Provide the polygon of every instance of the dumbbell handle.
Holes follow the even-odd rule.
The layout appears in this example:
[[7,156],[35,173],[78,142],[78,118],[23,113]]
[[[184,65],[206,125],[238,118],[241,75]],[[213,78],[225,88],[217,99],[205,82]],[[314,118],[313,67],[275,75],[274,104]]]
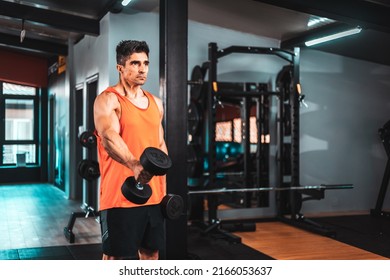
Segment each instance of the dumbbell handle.
[[144,188],[144,184],[143,184],[139,182],[138,181],[135,187],[139,190],[143,190]]
[[142,184],[142,182],[151,180],[152,176],[160,176],[165,175],[172,164],[171,160],[167,154],[160,150],[156,148],[152,147],[147,147],[141,155],[140,159],[140,163],[143,168],[140,172],[137,178],[133,176],[128,177],[122,185],[121,189],[122,193],[126,199],[136,204],[145,204],[148,200],[152,194],[152,189],[148,183]]

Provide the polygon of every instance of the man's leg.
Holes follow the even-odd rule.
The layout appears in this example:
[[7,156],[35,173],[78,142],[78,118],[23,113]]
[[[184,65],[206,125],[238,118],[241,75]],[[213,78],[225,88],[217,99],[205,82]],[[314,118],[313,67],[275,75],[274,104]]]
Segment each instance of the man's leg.
[[142,249],[142,247],[139,251],[139,259],[142,260],[158,260],[159,258],[159,252],[158,250],[154,250]]

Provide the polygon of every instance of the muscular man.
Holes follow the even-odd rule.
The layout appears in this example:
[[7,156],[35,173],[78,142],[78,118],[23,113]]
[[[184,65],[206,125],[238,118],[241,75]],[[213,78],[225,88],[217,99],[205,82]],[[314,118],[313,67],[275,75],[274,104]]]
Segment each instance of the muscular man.
[[[159,259],[159,252],[164,246],[164,220],[159,207],[160,202],[166,193],[165,176],[153,176],[144,170],[139,161],[140,156],[146,147],[156,147],[167,153],[162,124],[163,114],[163,108],[162,101],[141,88],[146,81],[149,68],[149,48],[146,42],[127,40],[119,43],[116,48],[117,69],[119,74],[119,81],[116,85],[109,87],[97,96],[94,105],[94,119],[96,131],[100,174],[100,212],[102,236],[103,259]],[[152,195],[145,205],[137,205],[127,200],[121,193],[121,186],[128,176],[133,176],[142,183],[149,183],[152,189]]]

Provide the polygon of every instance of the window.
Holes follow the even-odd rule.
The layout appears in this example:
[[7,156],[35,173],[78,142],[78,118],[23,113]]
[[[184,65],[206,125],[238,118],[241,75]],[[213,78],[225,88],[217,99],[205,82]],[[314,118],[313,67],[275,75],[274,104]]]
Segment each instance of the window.
[[1,156],[0,166],[18,165],[16,166],[34,165],[38,164],[37,156],[39,146],[38,131],[39,123],[38,119],[39,105],[38,92],[37,88],[8,83],[4,82],[0,82],[0,95],[1,103],[5,106],[1,106],[0,113],[4,122],[1,123],[0,143],[2,151]]
[[[215,141],[220,142],[232,142],[241,143],[242,141],[242,122],[241,118],[236,118],[231,121],[216,122],[216,136]],[[256,144],[258,140],[258,134],[256,121],[256,117],[250,117],[250,144]],[[265,135],[261,134],[261,143],[270,143],[270,134]]]
[[217,122],[216,125],[216,141],[229,142],[233,141],[232,140],[232,122],[230,121],[226,121],[224,122]]

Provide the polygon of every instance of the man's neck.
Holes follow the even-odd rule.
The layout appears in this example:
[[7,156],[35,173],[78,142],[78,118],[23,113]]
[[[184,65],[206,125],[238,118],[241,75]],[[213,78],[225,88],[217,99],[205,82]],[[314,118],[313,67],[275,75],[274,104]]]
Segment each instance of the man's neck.
[[140,85],[133,85],[125,84],[120,82],[117,86],[120,90],[127,98],[131,99],[135,99],[139,97],[143,97],[144,95]]

